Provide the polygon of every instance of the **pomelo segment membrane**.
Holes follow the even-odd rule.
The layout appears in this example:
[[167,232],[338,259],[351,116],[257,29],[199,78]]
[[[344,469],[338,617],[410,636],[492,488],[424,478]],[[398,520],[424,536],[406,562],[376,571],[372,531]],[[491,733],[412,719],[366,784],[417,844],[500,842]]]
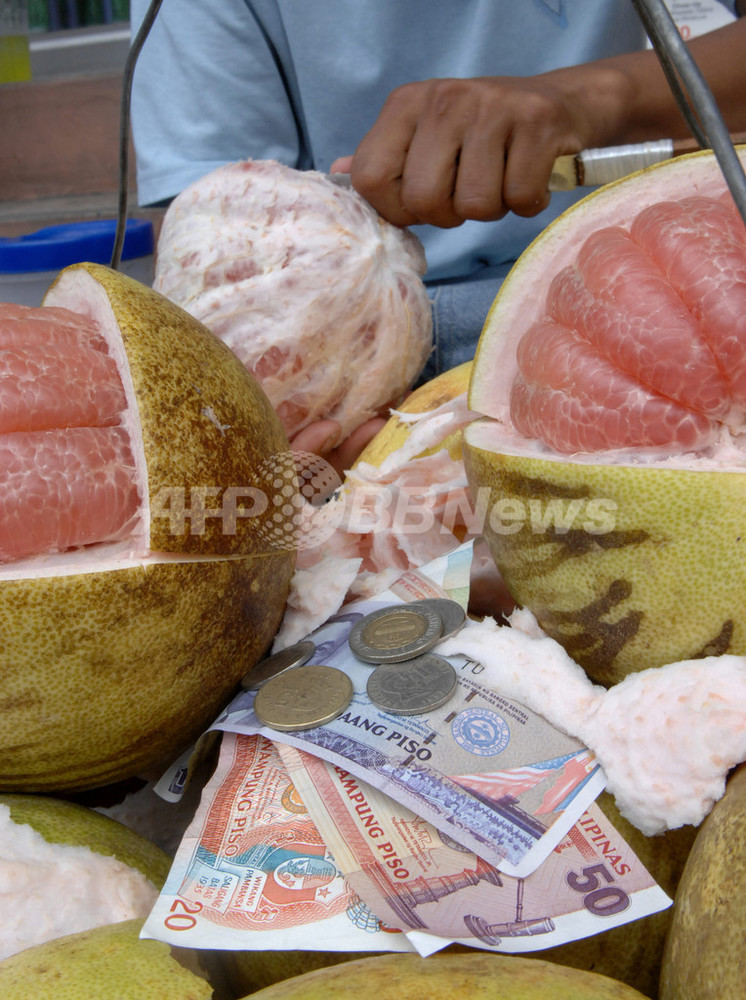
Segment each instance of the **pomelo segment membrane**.
[[66,309],[2,304],[0,308],[0,563],[122,538],[130,531],[140,504],[130,438],[122,422],[128,404],[115,360],[107,353],[107,345],[94,320]]
[[106,343],[94,320],[65,308],[58,307],[32,308],[20,304],[2,303],[0,313],[2,320],[0,327],[0,349],[4,350],[11,347],[30,348],[56,346],[59,350],[84,344],[106,352]]
[[601,228],[586,237],[572,263],[562,268],[550,282],[542,312],[523,334],[516,348],[517,371],[510,392],[510,419],[516,431],[561,453],[594,452],[623,448],[667,447],[672,451],[700,451],[714,445],[723,425],[739,430],[746,412],[746,229],[728,192],[717,197],[698,194],[646,206],[628,223]]
[[0,434],[18,431],[42,431],[62,427],[111,426],[119,423],[119,414],[127,407],[124,392],[114,361],[101,351],[79,345],[73,349],[49,345],[41,351],[37,348],[0,348]]

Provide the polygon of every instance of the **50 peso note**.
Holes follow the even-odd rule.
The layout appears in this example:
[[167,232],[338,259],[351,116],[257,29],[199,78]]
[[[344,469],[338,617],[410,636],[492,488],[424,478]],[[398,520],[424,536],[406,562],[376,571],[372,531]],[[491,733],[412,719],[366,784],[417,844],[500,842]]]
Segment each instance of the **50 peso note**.
[[141,937],[158,939],[179,946],[210,949],[269,950],[292,949],[340,951],[413,951],[404,934],[383,925],[347,882],[298,795],[273,743],[260,736],[246,737],[223,734],[218,766],[203,790],[200,805],[181,842],[167,880],[141,932]]
[[454,941],[475,947],[503,952],[531,952],[589,936],[664,909],[672,903],[596,804],[592,803],[540,867],[526,878],[511,878],[451,841],[418,816],[343,769],[290,746],[278,746],[295,786],[350,884],[382,920],[403,930],[420,953],[426,956]]

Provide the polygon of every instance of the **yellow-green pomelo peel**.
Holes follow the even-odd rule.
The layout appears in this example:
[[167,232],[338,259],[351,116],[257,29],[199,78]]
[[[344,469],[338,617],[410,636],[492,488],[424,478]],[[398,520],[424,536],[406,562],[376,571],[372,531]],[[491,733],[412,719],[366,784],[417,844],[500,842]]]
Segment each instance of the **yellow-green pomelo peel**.
[[139,939],[141,920],[113,924],[57,939],[19,953],[0,963],[0,995],[5,1000],[130,1000],[212,1000],[213,990],[207,980],[191,971],[174,958],[170,946],[162,942]]
[[252,995],[255,1000],[339,1000],[354,996],[360,1000],[484,1000],[640,1000],[642,994],[626,985],[593,973],[564,967],[535,959],[478,952],[459,955],[435,955],[425,958],[408,954],[387,955],[355,961],[308,973],[271,986]]
[[[98,318],[102,323],[114,319],[125,357],[117,359],[115,343],[108,337],[110,352],[115,353],[131,405],[133,430],[140,433],[150,516],[148,523],[150,549],[155,552],[172,552],[181,555],[271,555],[259,531],[262,517],[238,517],[234,525],[226,526],[220,517],[206,515],[203,523],[191,524],[191,513],[181,522],[178,500],[183,489],[185,506],[190,510],[202,500],[206,511],[219,504],[223,490],[257,485],[251,476],[267,460],[290,449],[284,431],[264,392],[229,348],[197,320],[152,289],[102,265],[85,263],[65,268],[46,294],[43,305],[60,306]],[[155,502],[174,512],[174,518],[151,511]]]
[[30,825],[50,844],[83,846],[100,855],[114,858],[139,871],[158,889],[164,884],[172,861],[167,854],[144,837],[117,821],[85,806],[48,796],[13,794],[0,794],[0,804],[8,807],[13,823]]
[[613,684],[631,672],[690,658],[726,653],[746,653],[746,616],[742,600],[746,589],[746,477],[744,473],[575,463],[499,453],[488,447],[490,428],[479,421],[465,430],[465,466],[473,495],[486,507],[484,532],[498,567],[518,605],[530,608],[543,628],[599,683]]
[[744,996],[743,952],[746,932],[746,766],[741,765],[730,777],[724,794],[701,825],[689,856],[675,897],[670,930],[666,941],[660,985],[659,1000],[720,1000]]
[[720,195],[726,186],[712,153],[699,153],[654,167],[596,191],[564,213],[523,253],[504,283],[487,317],[475,358],[469,393],[469,407],[488,418],[471,424],[464,433],[464,459],[472,495],[496,563],[514,599],[534,612],[543,630],[560,642],[597,682],[612,684],[632,672],[678,660],[719,653],[746,653],[746,614],[743,598],[746,581],[745,464],[735,448],[700,459],[657,453],[617,452],[564,456],[520,436],[512,426],[509,409],[510,388],[517,369],[516,349],[521,336],[542,313],[548,285],[559,271],[572,263],[585,238],[600,227],[628,224],[641,209],[653,203],[690,194]]
[[253,994],[281,982],[313,971],[370,957],[376,957],[375,953],[287,950],[265,951],[231,951],[215,952],[215,963],[229,985],[231,996],[236,997]]
[[[398,408],[398,412],[407,413],[423,413],[435,409],[468,391],[473,362],[469,361],[444,372],[415,389]],[[394,413],[358,457],[355,464],[366,463],[379,467],[387,456],[401,447],[409,437],[412,425]],[[437,447],[447,449],[454,460],[461,458],[461,430],[449,434]],[[426,450],[422,454],[428,454],[436,448]]]
[[64,270],[44,301],[94,316],[101,322],[128,394],[128,422],[144,504],[130,541],[0,566],[0,789],[12,791],[75,790],[105,785],[168,763],[209,725],[250,667],[265,653],[280,623],[294,565],[294,550],[267,543],[266,520],[272,513],[271,494],[264,517],[238,516],[233,523],[216,515],[193,521],[191,511],[214,507],[228,488],[272,491],[266,475],[276,455],[287,455],[289,447],[278,419],[258,385],[229,349],[199,323],[149,288],[103,266],[86,264]]

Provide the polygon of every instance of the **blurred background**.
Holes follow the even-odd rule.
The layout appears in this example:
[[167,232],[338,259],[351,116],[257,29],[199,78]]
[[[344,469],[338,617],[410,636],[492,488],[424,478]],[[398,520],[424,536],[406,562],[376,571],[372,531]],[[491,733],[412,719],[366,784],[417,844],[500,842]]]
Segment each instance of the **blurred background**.
[[[42,227],[116,217],[119,176],[119,126],[122,77],[130,39],[130,0],[0,0],[0,237],[0,241],[29,236]],[[718,26],[732,16],[714,0],[666,0],[685,38]],[[151,221],[156,239],[164,210],[138,208],[134,164],[134,151],[130,143],[128,213]],[[4,271],[0,258],[0,286]]]
[[[116,218],[119,177],[119,131],[122,78],[130,39],[129,0],[0,0],[0,179],[0,287],[7,301],[25,301],[11,297],[18,279],[12,271],[27,268],[13,255],[9,240],[29,239],[41,228]],[[128,215],[151,220],[156,231],[163,211],[138,209],[133,150],[130,143]]]
[[54,30],[129,21],[129,0],[28,0],[29,27],[32,32]]

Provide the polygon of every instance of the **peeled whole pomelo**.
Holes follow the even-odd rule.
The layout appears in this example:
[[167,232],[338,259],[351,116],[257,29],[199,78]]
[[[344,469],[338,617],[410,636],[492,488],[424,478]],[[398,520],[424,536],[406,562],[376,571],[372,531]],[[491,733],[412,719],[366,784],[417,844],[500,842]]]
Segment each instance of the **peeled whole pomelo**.
[[[103,266],[83,263],[64,270],[46,296],[42,310],[54,327],[60,310],[85,317],[118,372],[126,404],[115,426],[104,416],[95,427],[78,426],[71,417],[66,427],[0,432],[0,465],[6,456],[0,548],[0,789],[25,791],[82,789],[108,784],[170,762],[210,724],[245,673],[266,651],[281,619],[294,563],[291,531],[277,541],[274,498],[294,493],[295,481],[283,462],[289,455],[287,439],[264,393],[228,348],[198,322],[151,289]],[[12,557],[12,534],[39,534],[41,548]],[[109,520],[102,535],[85,534],[102,508]],[[50,521],[60,530],[61,542],[47,528]],[[39,441],[49,435],[56,443],[50,447]],[[1,554],[7,537],[11,556]],[[112,434],[120,451],[108,445]]]
[[517,603],[530,609],[547,632],[599,683],[612,684],[630,672],[705,655],[746,652],[743,594],[746,584],[743,435],[746,394],[746,232],[712,153],[698,153],[657,166],[595,191],[561,216],[526,250],[508,276],[487,317],[475,359],[468,404],[487,418],[473,423],[464,434],[465,463],[473,496],[486,500],[485,532],[497,565]]
[[142,920],[130,920],[64,936],[18,953],[0,963],[0,994],[4,1000],[145,1000],[212,1000],[215,995],[207,974],[200,965],[199,953],[173,948],[162,942],[138,938]]
[[437,954],[424,958],[410,954],[392,954],[348,962],[308,973],[278,983],[251,995],[254,1000],[335,1000],[351,997],[367,1000],[450,1000],[457,997],[472,1000],[640,1000],[643,995],[630,987],[602,975],[556,965],[537,959],[480,952],[463,954]]
[[421,243],[412,232],[389,224],[355,191],[314,170],[298,170],[271,160],[246,160],[220,166],[184,189],[169,206],[159,234],[154,287],[202,321],[234,350],[263,387],[290,437],[309,424],[324,418],[338,421],[342,439],[411,387],[432,349],[432,313],[423,277],[427,265]]
[[0,870],[5,875],[0,881],[0,959],[60,936],[127,919],[145,918],[151,910],[168,873],[172,859],[151,842],[120,823],[84,806],[47,796],[0,794]]

